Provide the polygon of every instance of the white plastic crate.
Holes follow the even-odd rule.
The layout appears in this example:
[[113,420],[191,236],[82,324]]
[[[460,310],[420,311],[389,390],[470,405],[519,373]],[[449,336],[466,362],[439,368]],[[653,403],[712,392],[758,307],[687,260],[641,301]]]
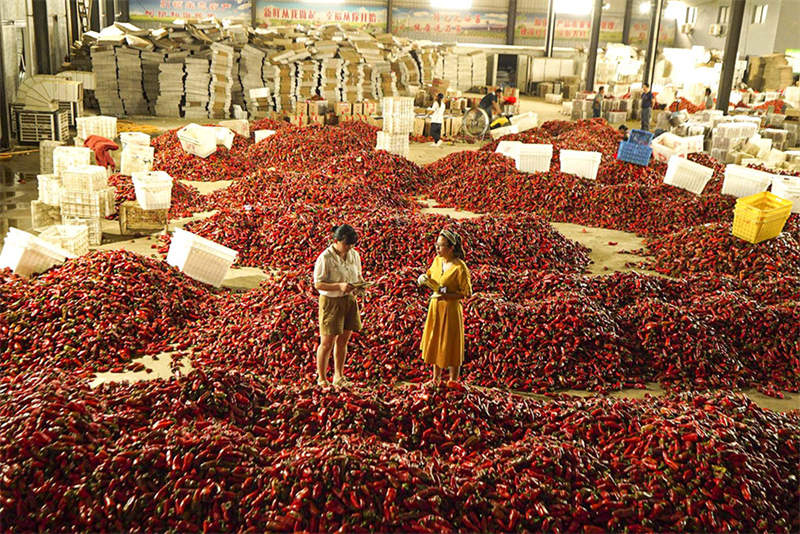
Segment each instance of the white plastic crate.
[[497,146],[495,152],[503,155],[510,158],[515,159],[519,153],[520,147],[523,143],[520,141],[500,141]]
[[601,159],[601,152],[568,150],[560,150],[559,156],[560,158],[560,171],[563,173],[573,174],[585,178],[595,180]]
[[513,116],[509,119],[512,125],[517,128],[517,133],[529,130],[536,127],[538,124],[538,115],[533,112],[528,112]]
[[53,149],[53,173],[60,176],[63,171],[71,167],[90,165],[92,164],[93,151],[86,147],[70,146],[60,146]]
[[627,119],[627,112],[621,111],[610,111],[608,113],[607,120],[610,124],[614,125],[623,124]]
[[177,136],[184,151],[190,154],[204,158],[215,152],[217,148],[217,142],[215,128],[202,126],[191,123],[177,131]]
[[120,170],[121,174],[132,176],[134,173],[147,172],[152,169],[154,161],[154,147],[148,146],[132,145],[123,150],[121,157],[121,165]]
[[76,119],[77,136],[85,139],[92,135],[97,135],[112,140],[116,138],[117,134],[117,118],[108,116],[93,116],[89,117],[81,117]]
[[708,168],[678,156],[672,156],[668,162],[668,166],[663,183],[684,189],[698,195],[700,195],[713,174],[713,169]]
[[792,213],[800,213],[800,178],[797,177],[777,175],[773,177],[771,190],[773,194],[781,198],[792,201]]
[[62,215],[65,217],[73,217],[87,219],[105,217],[115,212],[115,188],[111,187],[98,191],[72,191],[66,190],[62,191],[61,206]]
[[[550,144],[521,144],[516,155],[515,160],[517,170],[524,172],[548,172],[550,169],[553,151],[553,146]],[[595,167],[594,174],[596,176],[597,169]]]
[[734,164],[730,164],[726,166],[723,186],[721,192],[723,194],[732,195],[738,198],[749,196],[761,192],[766,191],[772,182],[774,175],[769,173]]
[[39,201],[45,204],[53,206],[60,206],[62,183],[62,179],[58,175],[52,174],[39,174],[37,176]]
[[512,124],[512,125],[504,127],[497,128],[489,130],[490,136],[495,140],[507,135],[519,133],[517,126]]
[[89,249],[88,228],[83,225],[54,225],[43,230],[38,237],[61,248],[77,256],[80,256],[87,253]]
[[16,228],[10,227],[6,236],[3,248],[0,252],[0,269],[7,267],[20,276],[29,277],[33,274],[44,271],[55,265],[61,263],[73,255],[57,246]]
[[238,255],[236,251],[181,229],[174,229],[172,239],[166,260],[168,264],[176,267],[189,277],[216,287],[220,286],[228,270]]
[[65,145],[64,141],[42,140],[39,144],[40,172],[42,174],[53,174],[53,152],[56,147]]
[[152,171],[150,172],[137,172],[132,174],[132,179],[138,204],[142,209],[146,210],[169,209],[171,202],[171,193],[173,181],[169,174],[163,171]]
[[686,148],[688,153],[699,153],[704,151],[704,142],[705,138],[704,135],[696,135],[694,136],[685,137]]
[[572,115],[573,105],[572,101],[563,101],[562,104],[561,110],[561,114],[568,116]]
[[219,121],[218,126],[227,128],[238,134],[244,137],[249,137],[250,132],[249,129],[249,123],[247,120],[237,119],[231,119],[229,120],[225,120]]
[[254,134],[255,144],[275,134],[277,132],[274,130],[255,130]]
[[60,207],[61,206],[49,205],[37,200],[33,200],[30,204],[31,221],[31,225],[34,230],[37,231],[53,225],[62,223],[62,217]]
[[119,136],[123,152],[128,146],[150,146],[151,140],[150,135],[142,132],[121,132]]
[[102,220],[99,218],[84,218],[64,217],[63,222],[68,225],[79,225],[87,228],[88,236],[88,242],[89,246],[96,246],[102,244]]
[[657,161],[662,161],[667,162],[672,156],[686,156],[688,153],[688,146],[683,138],[667,132],[655,138],[651,142],[651,147],[653,151],[653,159]]
[[214,133],[215,131],[216,144],[224,146],[229,150],[232,146],[235,136],[234,132],[230,129],[226,127],[213,127]]
[[376,150],[384,150],[388,152],[408,157],[409,153],[409,141],[408,134],[394,134],[382,131],[377,131]]
[[62,172],[62,185],[64,191],[70,191],[93,192],[102,190],[108,187],[106,167],[94,165],[82,165],[68,168]]

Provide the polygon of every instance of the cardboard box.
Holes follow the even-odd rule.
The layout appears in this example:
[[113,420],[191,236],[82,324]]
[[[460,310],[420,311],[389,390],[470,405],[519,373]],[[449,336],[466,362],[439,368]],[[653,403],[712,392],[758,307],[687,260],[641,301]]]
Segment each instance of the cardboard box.
[[353,105],[348,102],[337,102],[335,106],[335,115],[353,115]]
[[363,103],[363,114],[369,115],[378,114],[378,102],[374,100],[365,100]]
[[364,113],[364,103],[362,102],[357,102],[352,104],[352,112],[350,112],[354,115],[363,115]]
[[295,114],[288,115],[288,117],[290,124],[300,127],[306,126],[308,123],[308,115],[304,114],[299,114],[295,113]]
[[308,115],[309,113],[309,103],[306,101],[298,101],[295,106],[295,114],[298,115]]
[[309,114],[308,117],[307,124],[310,125],[316,124],[319,125],[324,125],[325,123],[325,115],[313,114]]
[[414,128],[412,132],[414,136],[421,136],[424,134],[425,126],[425,117],[416,117],[414,121]]

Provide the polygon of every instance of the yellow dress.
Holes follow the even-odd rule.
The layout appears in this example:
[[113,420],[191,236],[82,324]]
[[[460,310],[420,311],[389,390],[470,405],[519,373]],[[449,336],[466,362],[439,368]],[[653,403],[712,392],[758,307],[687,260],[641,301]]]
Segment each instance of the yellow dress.
[[[464,352],[464,341],[463,308],[460,300],[446,300],[442,298],[432,298],[430,302],[421,343],[421,347],[423,358],[427,364],[434,364],[441,368],[462,366]],[[442,273],[443,259],[437,255],[426,274],[440,285],[446,287],[448,293],[459,293],[466,297],[472,296],[470,273],[465,263],[459,259],[455,259],[451,267]]]

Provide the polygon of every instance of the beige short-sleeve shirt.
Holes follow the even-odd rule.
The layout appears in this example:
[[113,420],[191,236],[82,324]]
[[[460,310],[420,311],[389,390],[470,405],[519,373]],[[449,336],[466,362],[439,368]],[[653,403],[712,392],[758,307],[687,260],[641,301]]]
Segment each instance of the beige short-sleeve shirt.
[[[334,283],[339,283],[343,282],[352,283],[363,281],[361,260],[358,251],[354,249],[349,250],[344,259],[339,256],[332,245],[322,252],[318,257],[315,263],[313,280],[315,285],[317,282]],[[331,298],[341,297],[345,295],[342,291],[331,291],[319,290],[320,294]]]

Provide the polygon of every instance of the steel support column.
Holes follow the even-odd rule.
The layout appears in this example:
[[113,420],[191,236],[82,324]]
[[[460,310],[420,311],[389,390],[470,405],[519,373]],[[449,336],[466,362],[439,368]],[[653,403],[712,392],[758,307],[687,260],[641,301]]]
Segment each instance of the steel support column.
[[626,0],[625,7],[623,23],[622,43],[626,45],[630,45],[630,32],[632,20],[633,0]]
[[552,57],[553,53],[556,22],[556,16],[554,6],[556,0],[548,0],[547,9],[547,21],[545,37],[545,57]]
[[130,21],[130,0],[119,0],[118,5],[119,21],[126,22]]
[[585,85],[587,91],[594,91],[594,81],[596,69],[597,54],[599,46],[599,40],[602,12],[602,8],[603,0],[594,0],[592,24],[590,38],[588,53]]
[[658,47],[658,41],[664,6],[664,0],[652,0],[651,5],[651,16],[648,40],[648,46],[645,61],[645,66],[643,76],[643,81],[651,85],[653,81]]
[[386,11],[386,26],[385,33],[391,33],[392,31],[393,18],[392,13],[394,4],[394,0],[387,0]]
[[53,74],[50,58],[50,48],[48,24],[47,6],[45,0],[33,0],[32,7],[34,40],[35,42],[35,53],[38,67],[37,74]]
[[515,36],[516,17],[517,11],[517,0],[509,0],[508,7],[507,27],[506,36],[506,45],[513,45]]
[[0,0],[0,149],[10,148],[11,144],[11,132],[10,123],[11,119],[6,96],[6,86],[5,88],[6,74],[4,60],[4,54],[2,49],[4,36],[4,31],[15,31],[13,21],[4,19],[3,6],[3,2]]
[[741,30],[745,8],[745,0],[732,0],[722,66],[718,91],[716,109],[721,110],[727,115],[731,91],[733,88],[733,77],[735,70]]

